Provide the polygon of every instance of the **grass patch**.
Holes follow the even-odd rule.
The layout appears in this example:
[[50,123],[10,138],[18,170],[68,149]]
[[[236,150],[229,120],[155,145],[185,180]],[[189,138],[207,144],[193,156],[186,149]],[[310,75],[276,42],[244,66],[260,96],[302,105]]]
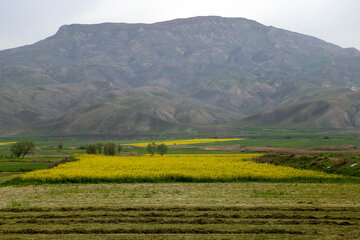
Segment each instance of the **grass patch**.
[[44,161],[38,162],[19,162],[15,161],[13,162],[0,162],[0,172],[23,172],[32,171],[34,170],[43,169],[49,166],[53,162],[42,162]]
[[100,207],[104,206],[111,207],[117,206],[132,207],[139,205],[150,205],[155,206],[164,205],[168,206],[179,205],[185,205],[194,206],[201,205],[244,206],[255,207],[259,205],[265,205],[281,207],[295,206],[320,207],[332,206],[351,207],[360,207],[360,189],[358,184],[348,183],[341,183],[337,184],[331,183],[279,183],[248,182],[244,183],[156,183],[92,184],[63,184],[28,186],[8,186],[0,188],[0,208],[10,207],[13,201],[32,207]]
[[9,180],[15,176],[15,175],[22,174],[18,172],[0,172],[0,184],[1,184]]
[[309,169],[318,171],[322,171],[328,173],[332,173],[339,174],[347,176],[352,176],[360,178],[360,158],[357,154],[345,153],[331,153],[309,154],[300,154],[278,153],[269,153],[259,157],[251,160],[260,163],[269,163],[277,165],[288,166],[300,169]]

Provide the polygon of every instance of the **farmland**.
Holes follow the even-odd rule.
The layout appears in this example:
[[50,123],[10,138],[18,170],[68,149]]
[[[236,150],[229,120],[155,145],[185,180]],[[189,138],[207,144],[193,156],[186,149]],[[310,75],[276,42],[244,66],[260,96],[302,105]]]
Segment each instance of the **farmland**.
[[[245,140],[245,138],[229,138],[227,139],[223,138],[217,139],[211,138],[213,139],[190,139],[182,140],[164,141],[160,141],[156,142],[159,144],[172,145],[190,145],[197,144],[222,143],[231,141],[232,142],[237,141],[235,142]],[[137,143],[138,142],[134,143],[125,143],[125,145],[130,145],[134,146],[143,147],[147,146],[149,142]]]
[[174,182],[219,182],[246,181],[296,180],[317,179],[323,180],[328,179],[342,179],[340,175],[327,174],[310,170],[302,170],[286,167],[255,163],[248,160],[261,155],[257,154],[236,154],[226,155],[214,154],[212,155],[185,155],[151,156],[147,155],[141,156],[113,157],[98,155],[88,155],[74,156],[80,160],[74,162],[59,166],[53,169],[35,171],[25,174],[17,179],[21,181],[31,181],[48,183],[77,182]]
[[[233,140],[235,141],[199,143],[193,145],[169,144],[169,154],[149,156],[144,148],[137,146],[125,147],[119,156],[86,155],[83,146],[93,141],[64,141],[64,149],[56,149],[57,142],[38,142],[35,151],[24,158],[16,159],[10,157],[9,145],[1,145],[0,150],[0,180],[3,184],[0,190],[0,239],[181,239],[356,239],[359,235],[360,190],[357,172],[357,149],[346,147],[327,147],[315,146],[305,147],[294,155],[291,148],[277,148],[282,151],[288,149],[288,153],[265,152],[272,148],[259,143],[268,139],[259,139],[257,146],[250,146],[246,149],[243,143],[256,140],[252,139]],[[258,169],[261,174],[269,173],[273,175],[252,178],[248,176],[235,179],[224,178],[224,173],[233,174],[245,173],[247,168],[251,174],[256,174]],[[301,173],[304,178],[271,179],[271,176],[280,176],[288,171],[292,175]],[[70,158],[74,154],[71,162],[49,169],[44,169],[66,157]],[[104,174],[108,176],[112,174],[112,179],[100,179]],[[71,178],[74,169],[78,169],[76,178]],[[317,180],[305,174],[318,174]],[[259,146],[265,147],[257,153],[253,151]],[[285,140],[273,140],[273,146]],[[14,177],[25,181],[13,182]],[[121,140],[122,145],[132,141]],[[64,178],[59,181],[55,180],[56,176]],[[91,180],[83,177],[88,175],[92,176]],[[136,143],[144,143],[149,142],[140,140]],[[202,176],[212,176],[205,180]]]
[[1,235],[10,238],[24,237],[31,239],[74,239],[81,238],[100,239],[105,238],[124,239],[143,239],[145,233],[148,238],[159,239],[259,239],[269,238],[276,239],[327,239],[330,235],[337,239],[355,239],[359,234],[360,189],[357,184],[281,183],[254,183],[161,183],[115,184],[84,184],[42,185],[30,187],[24,186],[15,188],[10,186],[0,189],[1,196],[0,229]]

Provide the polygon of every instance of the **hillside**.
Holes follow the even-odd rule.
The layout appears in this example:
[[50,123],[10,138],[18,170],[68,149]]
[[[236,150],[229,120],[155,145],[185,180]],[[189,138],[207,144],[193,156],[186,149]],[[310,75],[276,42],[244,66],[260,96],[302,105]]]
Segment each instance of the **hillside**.
[[[242,18],[226,18],[210,16],[174,20],[151,24],[108,23],[87,25],[74,24],[62,26],[55,35],[31,45],[8,50],[0,51],[0,134],[5,135],[12,135],[32,130],[48,132],[54,135],[65,133],[79,134],[85,131],[95,134],[112,132],[131,133],[137,126],[131,126],[129,115],[138,115],[150,120],[141,122],[141,134],[146,134],[153,131],[160,132],[172,129],[176,126],[207,126],[224,123],[249,116],[258,112],[299,103],[290,99],[300,99],[302,95],[310,91],[341,87],[350,92],[360,90],[360,52],[355,49],[345,49],[310,36],[263,25],[254,21]],[[105,105],[107,109],[106,113],[117,117],[116,121],[104,122],[106,118],[102,109]],[[97,114],[103,117],[98,129],[96,124]],[[71,127],[71,122],[77,122],[76,127]],[[124,108],[129,114],[124,114]]]
[[228,125],[232,126],[251,127],[261,126],[267,128],[305,129],[332,130],[347,130],[360,128],[360,93],[348,93],[337,99],[327,100],[317,100],[309,101],[284,107],[276,108],[273,110],[265,111]]

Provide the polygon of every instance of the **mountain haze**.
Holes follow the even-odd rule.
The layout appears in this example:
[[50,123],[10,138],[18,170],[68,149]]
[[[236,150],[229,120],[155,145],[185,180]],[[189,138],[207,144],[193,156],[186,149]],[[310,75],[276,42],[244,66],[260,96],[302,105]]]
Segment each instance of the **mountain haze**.
[[[313,37],[263,25],[254,21],[242,18],[226,18],[211,16],[175,20],[151,24],[108,23],[85,25],[75,24],[62,26],[55,35],[29,46],[0,51],[0,134],[11,135],[32,131],[62,135],[95,134],[146,134],[150,133],[194,131],[200,127],[217,125],[232,121],[243,126],[249,126],[253,120],[259,124],[293,128],[310,126],[332,128],[357,128],[359,114],[350,114],[352,120],[346,124],[340,121],[342,114],[329,114],[329,110],[317,111],[324,108],[330,109],[343,106],[337,102],[339,94],[333,99],[324,89],[336,89],[347,96],[356,93],[360,88],[360,52],[354,48],[346,49]],[[288,121],[282,126],[280,119],[274,119],[268,115],[255,115],[260,117],[237,121],[262,111],[276,111],[280,109],[290,116],[294,112],[304,111],[308,114],[323,114],[317,124],[312,124],[312,118],[302,121]],[[325,102],[317,101],[310,103],[301,98],[310,91],[327,97]],[[334,124],[327,121],[328,117],[340,119]],[[355,107],[357,101],[347,98],[348,103]]]

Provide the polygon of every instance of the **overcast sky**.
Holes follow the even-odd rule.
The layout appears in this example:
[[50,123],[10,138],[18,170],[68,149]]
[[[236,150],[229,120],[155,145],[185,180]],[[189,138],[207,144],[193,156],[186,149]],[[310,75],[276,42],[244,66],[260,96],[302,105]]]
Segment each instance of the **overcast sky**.
[[177,1],[172,0],[44,0],[0,0],[0,50],[34,43],[56,33],[59,27],[64,24],[81,23],[121,22],[136,23],[150,23],[178,18],[212,15],[227,17],[243,17],[257,21],[263,24],[314,36],[329,42],[345,47],[355,47],[360,49],[360,12],[360,0],[354,0],[181,0]]

